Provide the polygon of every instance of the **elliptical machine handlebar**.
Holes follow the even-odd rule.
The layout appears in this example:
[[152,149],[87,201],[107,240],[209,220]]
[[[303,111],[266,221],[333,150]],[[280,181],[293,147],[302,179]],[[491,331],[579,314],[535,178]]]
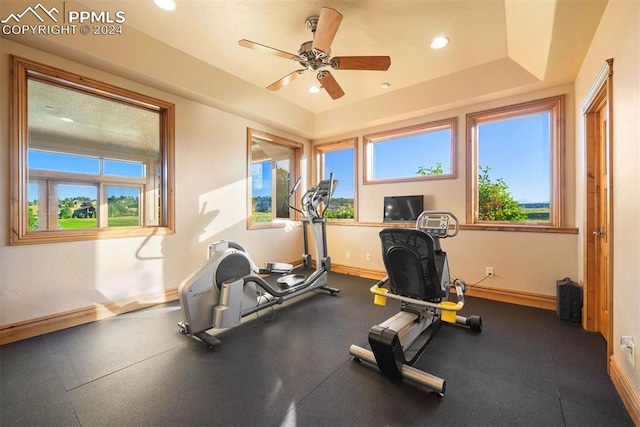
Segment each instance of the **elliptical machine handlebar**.
[[[329,185],[328,194],[327,198],[326,203],[324,203],[323,211],[321,216],[324,218],[325,213],[330,204],[330,203],[334,189],[337,184],[337,181],[333,179],[333,174],[331,171],[329,179]],[[319,189],[320,188],[320,184],[324,181],[321,181],[318,185]]]
[[293,187],[289,193],[287,197],[287,205],[292,209],[298,212],[304,216],[304,212],[293,205],[291,203],[291,199],[294,194],[299,186],[302,180],[302,177],[299,177]]
[[[290,202],[293,195],[301,183],[302,177],[298,178],[292,189],[287,197],[287,203],[289,207],[299,213],[305,218],[323,218],[326,211],[329,206],[333,192],[338,183],[338,181],[333,178],[333,173],[330,173],[330,176],[328,180],[322,180],[316,185],[309,187],[303,195],[301,199],[302,209],[296,207]],[[324,206],[323,207],[322,212],[318,212],[318,205],[322,202]]]

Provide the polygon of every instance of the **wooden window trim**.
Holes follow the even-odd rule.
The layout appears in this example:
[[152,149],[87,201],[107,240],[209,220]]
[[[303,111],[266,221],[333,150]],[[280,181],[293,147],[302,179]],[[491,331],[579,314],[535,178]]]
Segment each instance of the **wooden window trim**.
[[358,210],[357,206],[358,198],[358,136],[337,141],[319,144],[313,146],[314,155],[313,156],[313,182],[318,182],[323,175],[324,177],[324,162],[320,160],[322,155],[327,152],[343,150],[352,148],[354,151],[354,174],[353,178],[354,182],[354,199],[353,203],[354,211],[354,218],[350,219],[327,218],[328,223],[358,223]]
[[[466,193],[466,224],[474,229],[520,231],[529,231],[533,229],[547,230],[557,228],[573,234],[574,228],[564,226],[565,160],[564,152],[565,142],[565,95],[560,95],[543,99],[467,114],[466,119],[467,126],[466,147],[467,154],[466,171],[467,178]],[[483,123],[520,116],[545,111],[551,111],[552,117],[550,124],[550,130],[552,135],[551,160],[551,175],[550,221],[547,223],[535,224],[483,221],[477,221],[477,151],[476,126]]]
[[[253,137],[255,136],[266,141],[291,148],[294,152],[294,161],[292,167],[291,175],[296,179],[300,174],[300,165],[302,160],[304,145],[294,141],[265,132],[254,129],[248,127],[246,135],[247,141],[247,195],[246,199],[247,203],[246,207],[247,211],[246,226],[248,230],[258,229],[279,228],[285,227],[287,220],[283,219],[274,220],[267,222],[253,223],[252,218],[252,202],[251,198],[252,192],[252,176],[251,172],[252,162],[252,145]],[[302,194],[299,187],[294,195],[295,205],[299,205],[300,194]],[[294,211],[294,219],[299,220],[300,214]]]
[[[422,181],[446,179],[455,179],[457,175],[456,169],[457,159],[457,129],[458,117],[448,118],[406,127],[365,135],[363,136],[364,154],[363,183],[365,185],[387,183],[396,183]],[[419,175],[411,177],[376,179],[372,178],[373,166],[373,158],[372,154],[373,144],[391,139],[405,137],[440,130],[443,129],[451,129],[451,173],[438,175]]]
[[[10,244],[15,245],[94,240],[106,238],[119,238],[174,234],[175,228],[174,175],[175,108],[174,104],[62,70],[15,56],[11,56],[12,92],[11,148],[10,153],[11,163]],[[164,183],[161,192],[159,226],[145,226],[104,228],[69,230],[48,230],[28,231],[27,216],[27,190],[28,168],[26,155],[29,145],[28,134],[27,83],[30,78],[35,80],[133,106],[150,110],[159,113],[160,123],[160,148]]]

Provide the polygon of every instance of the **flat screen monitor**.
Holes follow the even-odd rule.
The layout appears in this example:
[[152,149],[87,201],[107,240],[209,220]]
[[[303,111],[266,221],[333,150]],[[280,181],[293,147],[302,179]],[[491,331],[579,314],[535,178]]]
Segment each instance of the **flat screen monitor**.
[[383,218],[384,222],[403,222],[416,221],[418,217],[423,211],[423,202],[424,196],[420,195],[413,195],[411,196],[390,196],[384,197],[384,211]]

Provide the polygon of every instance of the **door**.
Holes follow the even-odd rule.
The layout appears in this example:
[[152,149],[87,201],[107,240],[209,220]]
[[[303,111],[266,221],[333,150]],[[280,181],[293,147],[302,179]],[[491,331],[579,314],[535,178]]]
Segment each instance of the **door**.
[[584,252],[583,327],[587,330],[600,332],[607,342],[607,358],[612,354],[613,308],[613,205],[612,148],[613,144],[612,121],[613,116],[611,98],[612,91],[613,59],[608,59],[605,63],[582,104],[582,109],[585,127],[585,195]]
[[596,182],[595,200],[594,202],[596,218],[595,224],[596,228],[591,232],[596,236],[595,243],[595,274],[596,296],[596,328],[608,342],[609,338],[609,309],[611,301],[610,264],[610,227],[609,220],[610,214],[609,210],[610,202],[609,157],[608,122],[608,102],[605,98],[603,105],[596,111],[597,123],[597,137],[595,138],[598,142],[596,165],[598,170],[595,174]]

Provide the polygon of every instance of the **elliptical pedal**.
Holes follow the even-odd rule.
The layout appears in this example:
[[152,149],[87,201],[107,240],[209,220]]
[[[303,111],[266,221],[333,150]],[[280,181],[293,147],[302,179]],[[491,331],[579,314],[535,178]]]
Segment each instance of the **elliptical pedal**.
[[304,275],[296,274],[288,274],[277,279],[276,281],[280,284],[283,289],[288,289],[296,287],[298,285],[302,284],[306,281],[306,277]]

